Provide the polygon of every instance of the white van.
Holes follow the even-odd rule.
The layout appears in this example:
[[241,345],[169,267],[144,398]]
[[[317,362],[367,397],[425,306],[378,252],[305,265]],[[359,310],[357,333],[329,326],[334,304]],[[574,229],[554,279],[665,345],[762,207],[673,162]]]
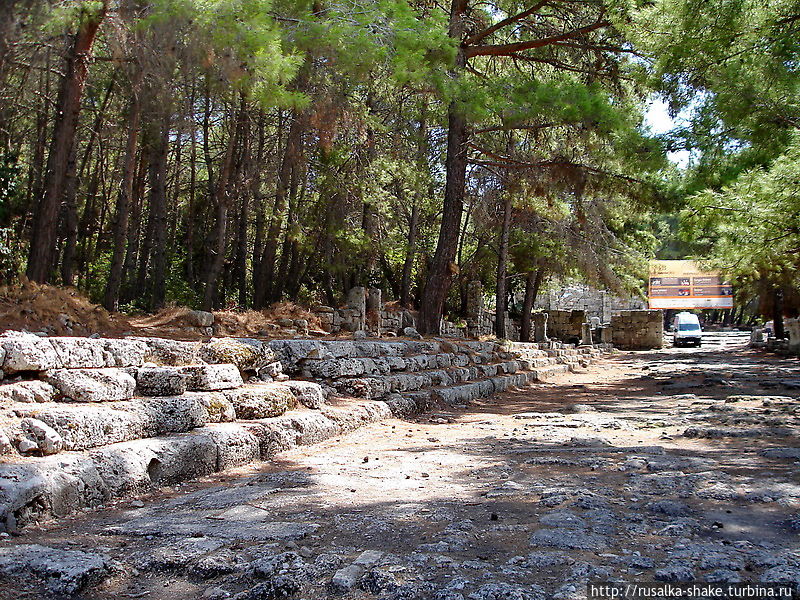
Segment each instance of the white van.
[[681,312],[674,317],[673,326],[673,340],[674,346],[688,345],[692,343],[699,347],[702,339],[702,332],[697,315],[687,312]]

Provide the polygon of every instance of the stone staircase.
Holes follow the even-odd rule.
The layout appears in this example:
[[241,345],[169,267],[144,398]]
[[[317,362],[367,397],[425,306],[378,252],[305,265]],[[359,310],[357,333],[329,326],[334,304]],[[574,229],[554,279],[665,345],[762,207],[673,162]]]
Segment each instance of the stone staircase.
[[556,343],[539,344],[513,342],[504,347],[494,342],[434,340],[429,341],[377,342],[318,342],[318,347],[310,351],[293,341],[285,341],[283,347],[275,346],[283,355],[288,371],[316,381],[334,393],[351,397],[385,401],[397,412],[407,412],[424,408],[437,403],[455,405],[548,378],[588,364],[609,349],[598,346],[577,348]]
[[42,518],[62,516],[83,508],[102,506],[115,499],[145,493],[153,489],[274,457],[277,453],[353,431],[368,423],[420,412],[437,405],[458,405],[587,365],[610,348],[597,346],[576,348],[555,343],[545,345],[444,340],[272,340],[213,338],[206,342],[186,342],[152,338],[105,339],[54,337],[8,332],[0,337],[0,361],[4,383],[0,384],[0,531],[13,531]]

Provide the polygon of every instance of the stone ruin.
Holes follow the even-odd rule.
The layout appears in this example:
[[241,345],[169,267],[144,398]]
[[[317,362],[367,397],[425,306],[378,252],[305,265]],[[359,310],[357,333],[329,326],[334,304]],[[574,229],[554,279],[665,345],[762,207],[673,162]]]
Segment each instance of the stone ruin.
[[114,499],[144,493],[153,489],[272,457],[294,447],[313,444],[392,416],[403,417],[436,406],[459,406],[500,391],[529,384],[584,366],[611,349],[603,345],[577,347],[558,343],[501,343],[440,338],[428,340],[344,340],[211,338],[204,342],[132,337],[117,339],[42,336],[8,331],[0,339],[0,531],[14,531],[40,519],[63,516],[80,509],[102,505]]
[[[531,339],[536,342],[549,342],[551,337],[562,342],[587,345],[597,342],[616,345],[626,349],[651,349],[663,347],[663,323],[659,331],[657,323],[663,319],[661,311],[641,310],[619,310],[620,306],[635,304],[603,293],[590,310],[582,309],[537,311],[532,313]],[[312,309],[322,322],[325,329],[330,333],[362,331],[370,336],[382,337],[408,334],[407,328],[415,329],[416,323],[416,312],[382,302],[381,289],[356,287],[350,290],[344,307],[338,308],[319,306]],[[467,294],[466,315],[463,323],[457,324],[444,320],[440,324],[442,336],[466,339],[475,339],[494,336],[496,317],[494,311],[486,310],[483,285],[479,280],[468,283]],[[520,340],[520,323],[505,312],[506,339]],[[599,306],[603,310],[593,310]]]

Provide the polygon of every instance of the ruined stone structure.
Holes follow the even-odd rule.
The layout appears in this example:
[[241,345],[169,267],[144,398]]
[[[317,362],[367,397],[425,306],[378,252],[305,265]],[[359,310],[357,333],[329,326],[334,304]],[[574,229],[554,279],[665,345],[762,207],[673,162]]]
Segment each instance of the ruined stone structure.
[[603,290],[599,290],[583,284],[571,284],[558,286],[539,296],[536,301],[534,308],[538,310],[551,311],[567,311],[580,310],[585,312],[589,317],[596,316],[604,323],[609,323],[613,315],[625,310],[640,310],[647,309],[647,303],[644,299],[632,296],[624,298]]
[[548,311],[547,332],[548,336],[557,340],[568,341],[572,343],[577,343],[581,340],[583,324],[587,322],[587,313],[583,310],[553,310]]
[[612,316],[611,322],[612,340],[615,347],[623,349],[655,349],[663,347],[664,330],[663,323],[663,312],[656,310],[633,310],[629,311],[622,311],[617,315]]
[[561,344],[533,344],[448,340],[334,340],[292,339],[267,341],[216,337],[202,343],[150,338],[103,339],[43,336],[7,331],[0,341],[0,451],[0,531],[13,531],[42,517],[61,516],[77,510],[259,460],[267,460],[282,451],[353,431],[365,424],[425,410],[432,405],[458,405],[513,387],[539,381],[592,361],[610,348],[597,346],[578,348]]

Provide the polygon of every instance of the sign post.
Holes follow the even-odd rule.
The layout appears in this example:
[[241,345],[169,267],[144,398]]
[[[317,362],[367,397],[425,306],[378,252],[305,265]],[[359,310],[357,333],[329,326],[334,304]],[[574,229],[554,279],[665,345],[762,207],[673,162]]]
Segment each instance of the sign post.
[[733,289],[729,283],[724,282],[717,271],[702,271],[693,260],[651,260],[648,290],[649,309],[686,309],[733,308]]

